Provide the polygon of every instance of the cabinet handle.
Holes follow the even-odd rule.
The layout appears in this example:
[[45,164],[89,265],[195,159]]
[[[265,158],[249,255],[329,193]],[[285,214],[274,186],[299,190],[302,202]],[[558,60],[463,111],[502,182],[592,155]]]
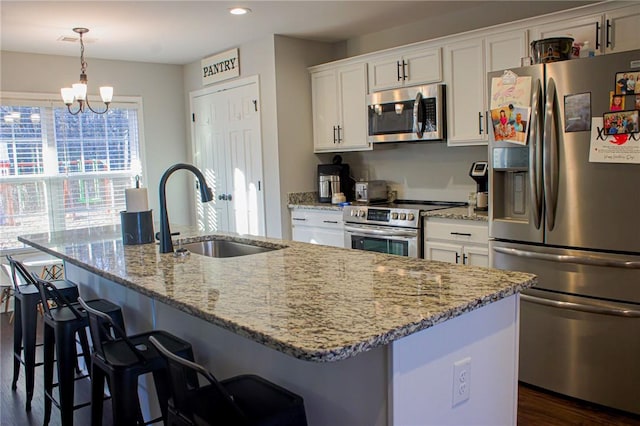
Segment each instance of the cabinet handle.
[[341,138],[341,127],[339,124],[337,127],[337,143],[341,143],[342,139]]
[[403,60],[402,62],[403,76],[403,80],[407,80],[409,77],[408,73],[407,72],[408,63]]
[[598,22],[596,22],[596,36],[595,49],[598,50],[600,49],[600,42],[599,37],[600,29],[600,23]]
[[232,201],[232,194],[227,194],[227,201]]
[[482,112],[478,112],[478,119],[479,131],[479,135],[482,135],[483,131],[482,126],[482,120],[483,116]]
[[466,266],[468,258],[466,254],[463,254],[463,264],[465,264]]
[[401,80],[400,69],[400,62],[398,61],[396,62],[397,66],[397,81],[400,81]]
[[450,232],[451,236],[452,235],[467,236],[470,237],[473,235],[470,233],[452,232]]
[[605,47],[607,48],[611,46],[612,45],[610,37],[610,32],[611,26],[610,21],[608,18],[606,21],[606,43]]
[[333,142],[335,145],[336,141],[336,126],[333,126]]
[[458,252],[456,252],[456,258],[455,256],[456,262],[454,263],[458,264],[459,262],[460,256]]
[[305,218],[298,218],[294,217],[293,219],[292,217],[292,220],[297,221],[304,221],[308,220]]
[[218,196],[218,200],[222,200],[226,201],[227,199],[227,198],[226,194],[222,194]]
[[338,221],[323,220],[324,223],[338,224]]

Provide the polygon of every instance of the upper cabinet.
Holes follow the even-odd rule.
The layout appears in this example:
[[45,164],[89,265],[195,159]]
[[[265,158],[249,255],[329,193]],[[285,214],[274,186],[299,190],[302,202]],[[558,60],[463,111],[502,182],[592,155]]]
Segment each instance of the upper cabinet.
[[399,50],[392,54],[386,53],[379,56],[372,57],[369,61],[369,89],[372,92],[404,86],[411,86],[423,84],[434,83],[442,81],[441,48],[414,48],[407,50]]
[[577,42],[583,42],[588,41],[590,46],[599,54],[613,53],[631,50],[640,48],[639,30],[640,26],[640,5],[636,4],[631,6],[611,10],[605,13],[593,14],[573,19],[565,19],[536,26],[533,30],[534,39],[541,39],[568,36],[573,38]]
[[527,55],[527,32],[523,29],[453,42],[445,45],[444,54],[444,74],[447,87],[447,104],[448,146],[486,145],[488,140],[487,115],[487,72],[520,66],[520,58]]
[[358,63],[346,64],[311,71],[314,144],[314,152],[336,152],[360,150],[370,150],[371,146],[367,140],[366,98],[367,94],[367,65],[363,62]]

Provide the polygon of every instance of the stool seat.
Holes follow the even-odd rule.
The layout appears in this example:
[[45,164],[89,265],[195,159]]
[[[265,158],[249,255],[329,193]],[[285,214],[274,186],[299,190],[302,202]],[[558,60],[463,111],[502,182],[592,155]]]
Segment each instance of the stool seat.
[[[167,423],[171,426],[234,425],[269,426],[305,426],[307,422],[303,398],[290,391],[259,376],[250,374],[241,375],[219,381],[205,368],[170,351],[157,339],[151,336],[150,341],[167,361],[171,394],[169,404]],[[199,386],[193,375],[199,375],[207,381],[207,385]]]
[[[150,341],[152,337],[164,343],[171,350],[188,359],[193,359],[192,347],[189,343],[165,331],[157,330],[127,336],[123,327],[113,321],[111,317],[78,297],[78,301],[88,314],[91,337],[94,349],[92,356],[92,373],[91,398],[92,402],[91,421],[94,426],[101,425],[102,419],[104,388],[105,381],[107,377],[110,390],[114,424],[121,426],[152,423],[166,419],[169,390],[166,369],[166,362]],[[152,373],[162,417],[147,422],[143,419],[138,396],[138,377],[148,373]]]
[[[87,314],[79,303],[68,301],[57,288],[49,282],[37,278],[36,283],[42,300],[51,300],[55,302],[55,307],[44,304],[45,313],[44,320],[44,426],[49,424],[53,402],[60,408],[61,423],[66,426],[73,426],[73,410],[89,405],[90,401],[74,406],[75,380],[88,376],[75,377],[75,368],[77,364],[76,335],[82,348],[82,354],[88,369],[91,365],[90,349],[86,332],[86,328],[89,324]],[[104,299],[98,299],[87,302],[89,306],[95,306],[105,310],[116,323],[123,324],[122,312],[120,307]],[[56,402],[53,393],[54,385],[53,381],[54,363],[57,367],[58,387],[59,398]],[[54,360],[54,351],[56,356]]]
[[[38,308],[42,302],[40,294],[36,285],[35,277],[30,274],[24,264],[9,256],[5,256],[9,262],[10,276],[13,283],[14,295],[14,321],[13,325],[14,335],[14,364],[12,386],[12,390],[16,390],[21,364],[25,366],[25,384],[26,392],[25,409],[30,412],[35,378],[35,368],[43,363],[36,363],[36,339]],[[65,280],[52,281],[52,285],[59,289],[60,293],[71,300],[75,300],[79,295],[77,286],[72,282]]]

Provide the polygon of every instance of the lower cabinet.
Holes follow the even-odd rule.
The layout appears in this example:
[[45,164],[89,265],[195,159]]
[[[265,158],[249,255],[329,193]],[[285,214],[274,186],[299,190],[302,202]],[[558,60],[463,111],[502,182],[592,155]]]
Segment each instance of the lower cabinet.
[[486,222],[467,220],[436,218],[425,218],[424,257],[428,260],[434,260],[467,265],[489,267],[488,247],[488,226]]
[[342,211],[303,209],[298,209],[294,208],[292,211],[292,236],[294,241],[296,241],[339,247],[344,247],[345,243],[344,230],[344,224],[342,215]]

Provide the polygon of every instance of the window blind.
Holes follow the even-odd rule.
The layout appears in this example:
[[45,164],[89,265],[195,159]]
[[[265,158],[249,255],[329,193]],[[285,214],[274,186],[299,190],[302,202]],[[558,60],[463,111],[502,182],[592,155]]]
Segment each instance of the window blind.
[[36,101],[23,100],[9,103],[3,100],[0,111],[0,248],[4,250],[23,246],[16,240],[17,235],[119,223],[119,211],[125,210],[124,189],[133,186],[135,175],[141,175],[140,140],[138,117],[139,103],[120,104],[101,115],[91,113],[69,114],[66,108],[52,104],[39,105]]

